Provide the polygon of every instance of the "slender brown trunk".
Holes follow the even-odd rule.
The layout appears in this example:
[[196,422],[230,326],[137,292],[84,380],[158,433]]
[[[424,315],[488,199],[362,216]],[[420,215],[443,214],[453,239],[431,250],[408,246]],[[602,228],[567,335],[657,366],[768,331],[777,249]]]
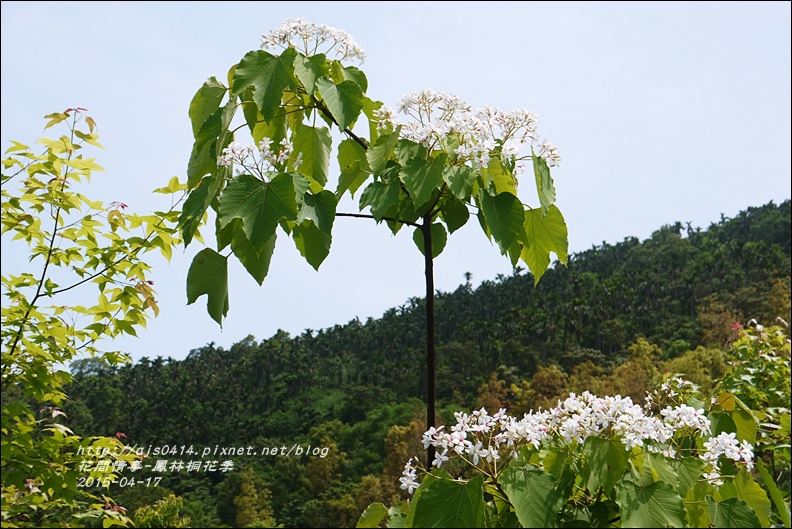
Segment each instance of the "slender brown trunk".
[[[436,363],[435,352],[434,327],[434,297],[433,274],[433,260],[431,230],[431,217],[428,213],[424,218],[421,226],[424,242],[426,297],[426,341],[427,353],[426,357],[427,371],[427,430],[435,426],[435,407],[436,391],[435,368]],[[427,452],[427,465],[430,469],[435,456],[435,448],[430,445]]]

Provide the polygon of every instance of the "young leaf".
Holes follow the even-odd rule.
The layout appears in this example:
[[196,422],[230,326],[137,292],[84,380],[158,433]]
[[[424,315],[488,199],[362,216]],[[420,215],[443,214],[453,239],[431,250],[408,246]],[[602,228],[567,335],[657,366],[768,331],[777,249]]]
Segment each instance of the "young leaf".
[[[438,257],[445,247],[447,240],[447,234],[445,229],[441,223],[431,223],[432,258]],[[425,255],[424,246],[425,245],[423,231],[421,227],[416,227],[413,236],[414,242],[423,255]]]
[[556,197],[553,181],[548,167],[544,159],[533,153],[533,165],[537,189],[541,206],[542,213],[546,214],[549,208],[554,204]]
[[194,137],[197,138],[200,130],[207,118],[218,109],[223,98],[228,89],[214,77],[210,77],[195,94],[189,106],[189,115],[192,125]]
[[299,129],[294,138],[294,152],[302,155],[302,162],[299,167],[298,172],[309,178],[313,183],[312,188],[315,192],[323,189],[328,180],[329,160],[332,140],[328,129],[324,127],[313,127],[305,125]]
[[227,259],[210,248],[205,248],[195,256],[188,272],[187,281],[187,305],[194,303],[202,295],[207,294],[207,309],[211,317],[222,326],[222,319],[226,316],[229,306],[227,268]]
[[561,263],[566,264],[568,251],[567,228],[563,216],[556,206],[551,206],[544,217],[539,210],[533,210],[526,212],[524,229],[521,240],[524,245],[521,256],[533,274],[537,284],[548,267],[550,262],[549,252],[554,252]]

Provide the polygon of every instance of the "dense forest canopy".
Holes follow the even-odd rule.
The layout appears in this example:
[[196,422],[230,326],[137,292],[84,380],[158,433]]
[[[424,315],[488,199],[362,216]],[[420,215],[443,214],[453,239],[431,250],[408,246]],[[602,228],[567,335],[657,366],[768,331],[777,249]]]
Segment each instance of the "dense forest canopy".
[[[415,297],[377,317],[292,336],[282,331],[259,342],[251,335],[226,350],[211,344],[192,350],[184,360],[144,358],[133,365],[112,368],[91,359],[74,362],[67,411],[71,427],[80,435],[112,435],[122,431],[131,446],[291,446],[295,443],[327,449],[321,457],[235,456],[239,472],[164,472],[161,487],[119,490],[113,497],[131,510],[171,494],[181,495],[193,525],[353,526],[366,504],[400,497],[397,479],[406,460],[420,445],[425,379],[424,300]],[[453,411],[483,405],[521,410],[550,405],[567,390],[640,395],[662,371],[682,372],[705,389],[725,369],[721,351],[733,335],[733,324],[753,319],[767,323],[790,314],[790,200],[749,208],[733,218],[724,217],[705,230],[680,223],[663,226],[644,242],[630,237],[619,243],[599,245],[570,257],[567,267],[555,264],[536,287],[532,275],[521,269],[474,287],[471,278],[452,292],[438,292],[435,300],[439,407],[442,421],[451,422]]]

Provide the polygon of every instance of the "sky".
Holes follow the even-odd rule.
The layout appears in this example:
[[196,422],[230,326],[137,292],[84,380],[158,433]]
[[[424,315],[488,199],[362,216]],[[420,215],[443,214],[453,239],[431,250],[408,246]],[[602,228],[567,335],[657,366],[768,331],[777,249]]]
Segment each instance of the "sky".
[[[84,106],[97,123],[104,150],[87,151],[107,172],[95,174],[85,193],[95,199],[124,202],[136,214],[169,207],[167,200],[150,192],[176,175],[184,181],[193,138],[187,111],[195,91],[212,75],[224,80],[228,69],[260,44],[260,37],[290,17],[338,27],[350,34],[368,54],[362,68],[369,80],[368,96],[392,106],[404,94],[426,88],[455,94],[474,107],[527,108],[540,116],[539,132],[560,148],[562,163],[553,170],[558,206],[567,221],[571,253],[634,236],[644,240],[661,226],[679,221],[703,228],[752,206],[790,199],[790,48],[790,2],[627,3],[591,2],[8,2],[2,2],[0,143],[4,152],[12,139],[28,144],[56,129],[44,130],[43,115]],[[423,260],[406,229],[394,237],[386,227],[367,220],[340,218],[335,222],[332,249],[317,273],[304,261],[288,237],[279,237],[269,274],[261,288],[233,259],[229,271],[230,309],[222,329],[206,314],[205,297],[186,305],[186,273],[200,243],[176,249],[170,263],[156,256],[150,260],[161,313],[136,338],[126,337],[103,347],[127,352],[135,359],[160,356],[180,358],[210,342],[226,348],[250,335],[261,341],[284,329],[293,335],[379,315],[424,294]],[[470,271],[473,285],[512,273],[511,266],[473,220],[449,238],[445,251],[435,260],[435,288],[453,291]],[[2,237],[2,274],[30,271],[24,247]],[[519,197],[530,204],[539,204],[531,177],[523,179]],[[345,200],[338,211],[357,212],[356,202]],[[214,245],[214,233],[204,230],[207,244]],[[92,302],[96,292],[84,291]]]

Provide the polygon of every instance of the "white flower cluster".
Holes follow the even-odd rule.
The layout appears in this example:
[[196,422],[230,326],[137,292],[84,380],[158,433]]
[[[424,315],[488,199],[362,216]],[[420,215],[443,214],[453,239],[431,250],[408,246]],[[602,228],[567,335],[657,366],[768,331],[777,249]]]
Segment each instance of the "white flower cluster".
[[[457,456],[491,475],[497,475],[497,462],[507,450],[513,458],[518,458],[517,447],[530,445],[538,450],[543,443],[552,441],[563,444],[582,443],[590,436],[621,439],[627,450],[647,444],[650,451],[661,453],[671,458],[677,454],[671,443],[677,430],[684,429],[709,435],[711,423],[702,410],[684,404],[673,408],[669,406],[661,411],[662,419],[647,414],[642,407],[632,402],[631,398],[618,396],[599,398],[586,391],[578,396],[574,393],[550,410],[529,413],[519,420],[506,414],[505,408],[490,416],[484,408],[469,414],[455,412],[457,423],[446,432],[444,426],[430,429],[423,434],[423,448],[434,446],[437,450],[433,466],[439,467],[453,456]],[[706,452],[700,458],[711,465],[705,479],[718,479],[716,462],[719,456],[724,455],[735,460],[742,460],[751,467],[753,455],[749,443],[738,444],[733,434],[721,434],[705,443]],[[415,484],[415,473],[411,458],[405,470],[401,488],[406,489]],[[486,469],[478,467],[485,462]]]
[[410,460],[405,464],[405,468],[403,472],[403,476],[399,480],[401,484],[400,486],[403,490],[407,490],[409,494],[412,494],[419,485],[417,480],[417,476],[416,474],[417,470],[412,464],[414,458],[410,458]]
[[749,470],[754,467],[752,446],[744,440],[740,443],[737,439],[735,433],[728,433],[723,432],[716,437],[710,439],[704,443],[705,453],[700,456],[709,466],[709,470],[703,477],[716,486],[720,486],[723,482],[718,471],[717,462],[721,455],[738,462],[743,461]]
[[308,22],[300,18],[296,19],[289,18],[280,27],[261,37],[261,47],[268,49],[275,47],[287,48],[291,47],[307,56],[312,56],[320,53],[329,54],[333,49],[341,61],[348,58],[356,59],[362,64],[366,56],[365,52],[345,31],[327,25]]
[[252,145],[233,142],[223,149],[222,154],[218,159],[218,166],[225,167],[237,165],[237,174],[249,174],[266,180],[269,174],[285,170],[287,162],[291,161],[292,169],[296,171],[302,162],[302,152],[293,158],[293,145],[285,138],[279,143],[279,149],[273,151],[272,147],[273,141],[265,136],[259,144],[257,153]]
[[[400,99],[395,110],[383,105],[374,115],[381,128],[390,128],[401,125],[401,136],[431,149],[438,145],[444,149],[457,145],[447,153],[476,168],[488,166],[493,151],[510,163],[518,161],[521,149],[525,146],[537,146],[537,155],[545,159],[549,166],[557,166],[561,159],[556,146],[546,141],[539,143],[538,128],[538,117],[533,113],[524,109],[508,112],[489,106],[473,111],[469,105],[456,96],[427,89],[422,91],[408,94]],[[403,122],[396,120],[396,111],[409,117]],[[452,137],[454,142],[443,141]],[[515,173],[519,172],[521,168],[515,168]]]

